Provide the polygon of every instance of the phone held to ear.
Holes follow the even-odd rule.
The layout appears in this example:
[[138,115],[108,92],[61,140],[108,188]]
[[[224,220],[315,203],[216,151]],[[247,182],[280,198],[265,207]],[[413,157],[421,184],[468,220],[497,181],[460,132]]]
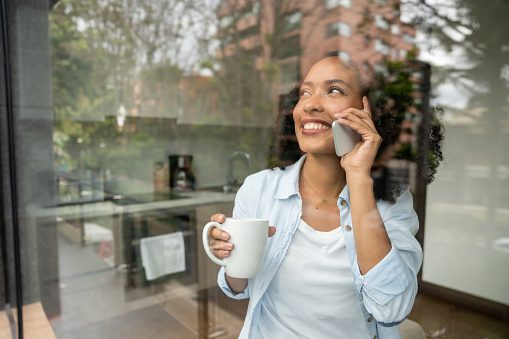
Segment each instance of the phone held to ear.
[[355,131],[348,126],[340,125],[337,120],[332,123],[332,128],[335,148],[336,154],[340,157],[352,150],[357,142],[361,140],[361,136]]

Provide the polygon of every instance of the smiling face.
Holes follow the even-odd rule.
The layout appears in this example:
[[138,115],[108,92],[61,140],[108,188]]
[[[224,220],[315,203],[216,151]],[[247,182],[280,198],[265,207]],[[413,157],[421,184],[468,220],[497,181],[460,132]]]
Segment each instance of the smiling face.
[[314,153],[335,154],[331,127],[334,120],[334,114],[352,107],[362,109],[362,100],[354,72],[350,69],[345,67],[341,60],[335,56],[320,61],[312,67],[305,78],[300,90],[300,98],[293,112],[296,134],[301,150],[307,153]]

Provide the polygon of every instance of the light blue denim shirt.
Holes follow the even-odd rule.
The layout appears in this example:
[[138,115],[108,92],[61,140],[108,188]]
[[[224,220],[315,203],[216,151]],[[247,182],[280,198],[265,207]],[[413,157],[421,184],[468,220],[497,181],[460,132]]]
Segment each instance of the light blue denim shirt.
[[[409,191],[405,190],[394,203],[378,200],[377,205],[392,245],[391,251],[374,267],[363,276],[358,267],[350,207],[349,191],[346,185],[338,199],[342,229],[353,274],[358,298],[365,320],[371,338],[386,339],[401,338],[397,325],[407,318],[412,308],[417,291],[417,274],[422,262],[422,249],[414,236],[418,230],[418,220],[413,207],[412,197]],[[257,277],[248,280],[248,285],[242,293],[231,292],[224,275],[224,267],[219,271],[218,284],[225,294],[234,299],[250,298],[247,313],[242,331],[239,338],[250,338],[249,332],[252,324],[258,322],[262,297],[273,279],[286,253],[293,235],[299,224],[302,213],[302,202],[299,192],[298,182],[300,169],[305,159],[305,155],[297,163],[282,170],[265,170],[248,177],[236,195],[233,217],[269,219],[269,224],[276,227],[276,234],[269,239],[262,269]]]

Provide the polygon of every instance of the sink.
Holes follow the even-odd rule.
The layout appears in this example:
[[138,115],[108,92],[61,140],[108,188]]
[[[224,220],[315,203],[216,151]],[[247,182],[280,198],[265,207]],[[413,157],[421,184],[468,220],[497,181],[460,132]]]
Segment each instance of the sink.
[[219,186],[215,186],[205,187],[200,189],[201,191],[212,192],[217,192],[226,194],[229,193],[235,193],[238,191],[239,187],[235,186],[221,185],[217,185]]

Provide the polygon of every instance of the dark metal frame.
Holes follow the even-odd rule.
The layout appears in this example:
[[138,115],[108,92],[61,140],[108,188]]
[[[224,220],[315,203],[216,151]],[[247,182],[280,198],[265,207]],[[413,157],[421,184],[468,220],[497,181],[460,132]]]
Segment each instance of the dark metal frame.
[[[6,310],[9,314],[10,308],[14,300],[17,311],[17,338],[23,338],[23,301],[21,271],[20,239],[19,234],[20,229],[18,215],[17,178],[15,139],[14,113],[12,88],[11,59],[8,6],[7,0],[0,0],[1,34],[1,44],[4,62],[2,71],[4,71],[6,111],[7,148],[8,178],[10,184],[8,196],[2,196],[2,202],[9,198],[11,208],[12,222],[7,224],[4,210],[1,215],[4,226],[1,231],[2,243],[2,265],[4,268],[4,275],[6,288],[4,297],[7,305]],[[14,275],[15,291],[11,291],[8,287],[10,276],[9,278],[6,262],[7,258],[5,246],[6,238],[6,227],[12,227],[13,245],[14,251],[13,255],[14,261]],[[10,314],[11,326],[14,326],[12,314]],[[0,185],[4,185],[3,180]]]

